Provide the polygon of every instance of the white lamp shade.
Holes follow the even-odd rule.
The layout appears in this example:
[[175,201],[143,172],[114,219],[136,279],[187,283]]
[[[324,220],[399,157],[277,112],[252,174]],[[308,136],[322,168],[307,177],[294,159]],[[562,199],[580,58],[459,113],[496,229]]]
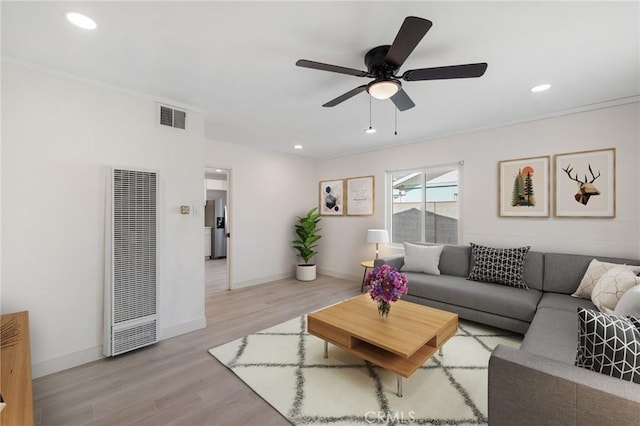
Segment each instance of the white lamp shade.
[[367,240],[365,240],[369,243],[385,243],[389,242],[389,236],[387,230],[383,229],[369,229],[367,232]]

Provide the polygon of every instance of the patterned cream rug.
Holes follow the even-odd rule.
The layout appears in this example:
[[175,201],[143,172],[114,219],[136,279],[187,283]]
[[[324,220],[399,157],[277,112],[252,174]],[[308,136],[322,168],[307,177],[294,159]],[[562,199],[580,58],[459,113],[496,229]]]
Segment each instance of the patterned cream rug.
[[403,379],[403,398],[396,395],[396,374],[367,363],[330,344],[328,360],[324,358],[324,348],[322,340],[306,332],[306,315],[209,350],[211,354],[232,371],[261,397],[295,425],[360,425],[383,424],[387,425],[406,424],[467,425],[487,424],[487,368],[490,352],[499,343],[519,347],[522,336],[471,322],[460,321],[458,333],[445,344],[443,356],[436,354],[407,379]]

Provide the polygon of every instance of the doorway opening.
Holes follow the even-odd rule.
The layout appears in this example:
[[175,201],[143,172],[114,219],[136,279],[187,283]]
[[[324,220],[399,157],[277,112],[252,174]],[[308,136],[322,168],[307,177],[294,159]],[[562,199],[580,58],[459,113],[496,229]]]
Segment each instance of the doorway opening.
[[230,231],[230,169],[207,167],[204,174],[204,195],[205,199],[204,216],[204,239],[205,257],[204,261],[205,273],[205,294],[227,290],[231,290],[230,263],[229,255]]

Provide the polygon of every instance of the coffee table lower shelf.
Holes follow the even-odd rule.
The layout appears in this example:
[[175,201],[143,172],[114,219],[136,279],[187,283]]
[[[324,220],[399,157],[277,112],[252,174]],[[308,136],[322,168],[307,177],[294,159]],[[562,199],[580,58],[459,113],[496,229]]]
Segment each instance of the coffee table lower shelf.
[[442,347],[447,340],[457,332],[457,321],[451,326],[448,334],[443,340],[441,335],[439,343],[436,336],[409,356],[402,355],[364,341],[350,335],[346,336],[343,330],[335,329],[309,316],[308,321],[308,332],[324,340],[324,357],[328,359],[328,342],[360,358],[380,367],[396,373],[397,377],[397,397],[403,397],[402,378],[408,378],[437,351],[442,355]]
[[[333,343],[334,345],[352,353],[362,359],[370,362],[380,367],[387,369],[396,373],[397,377],[397,389],[396,393],[398,397],[403,397],[402,380],[403,377],[408,378],[416,368],[411,367],[416,364],[421,365],[438,350],[439,355],[442,355],[442,345],[437,349],[433,347],[425,345],[422,350],[415,354],[410,359],[404,358],[390,352],[385,351],[375,346],[362,342],[363,344],[355,348],[349,348]],[[410,374],[399,373],[396,368],[391,367],[401,364],[409,368],[402,369],[405,371],[412,370]],[[324,339],[324,359],[328,358],[328,341]]]

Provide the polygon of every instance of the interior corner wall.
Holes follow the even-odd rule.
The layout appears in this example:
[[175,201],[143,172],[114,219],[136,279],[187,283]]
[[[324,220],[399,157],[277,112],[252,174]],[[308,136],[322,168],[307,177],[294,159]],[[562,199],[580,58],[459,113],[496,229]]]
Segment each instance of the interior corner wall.
[[[640,110],[638,102],[623,105],[501,127],[366,153],[319,161],[317,180],[375,175],[375,215],[367,217],[325,217],[323,225],[324,239],[341,242],[322,252],[319,258],[319,268],[336,276],[348,276],[360,279],[362,275],[361,261],[372,258],[375,248],[365,243],[366,228],[385,228],[385,171],[399,170],[464,161],[462,175],[461,206],[462,244],[472,242],[504,246],[531,245],[531,250],[640,258],[640,192],[638,188],[640,161]],[[616,218],[553,218],[554,195],[553,156],[562,153],[609,148],[616,147]],[[541,156],[551,155],[551,218],[510,218],[498,216],[498,161]],[[387,246],[381,248],[381,255],[398,252]]]
[[291,244],[295,237],[294,230],[297,215],[303,215],[311,208],[317,205],[317,199],[314,161],[292,156],[270,153],[242,146],[207,139],[205,146],[205,161],[207,166],[230,169],[229,212],[229,223],[231,236],[229,248],[231,287],[236,289],[280,279],[291,278],[294,274],[295,266],[299,261]]
[[107,174],[109,166],[149,169],[159,171],[159,210],[158,260],[160,337],[165,338],[204,327],[204,282],[202,234],[203,215],[181,215],[179,205],[202,205],[204,124],[200,114],[188,112],[186,131],[157,125],[157,106],[155,102],[101,87],[25,68],[4,62],[2,66],[2,293],[1,312],[29,310],[33,375],[37,377],[101,358],[103,337],[103,275],[105,264],[105,211]]

